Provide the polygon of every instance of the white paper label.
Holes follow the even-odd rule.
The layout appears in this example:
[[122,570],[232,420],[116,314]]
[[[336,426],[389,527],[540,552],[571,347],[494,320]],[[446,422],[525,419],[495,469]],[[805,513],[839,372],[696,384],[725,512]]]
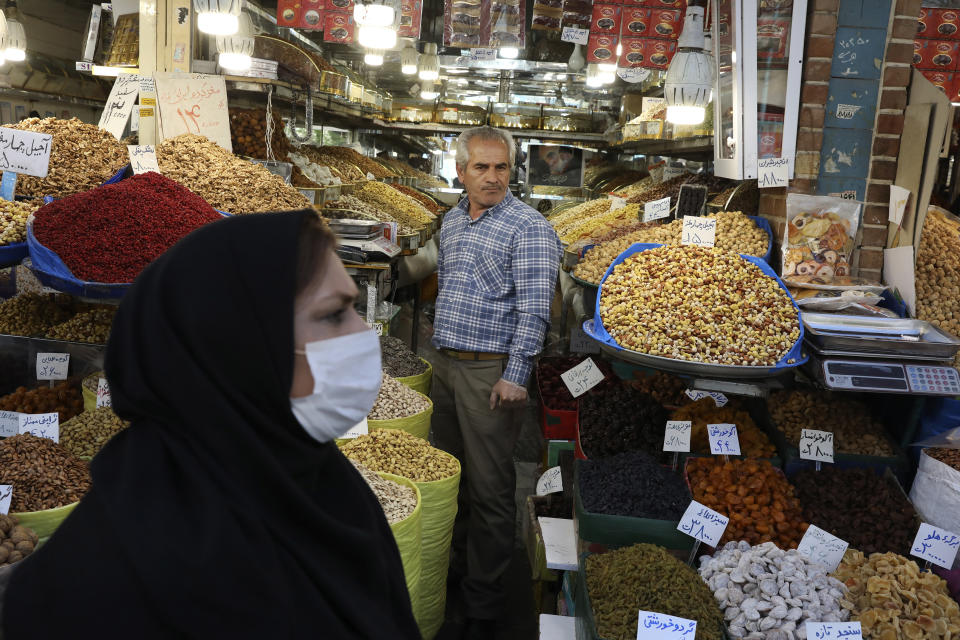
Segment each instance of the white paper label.
[[716,225],[716,218],[710,218],[695,216],[684,216],[682,230],[682,244],[687,245],[707,247],[713,247],[715,243]]
[[562,484],[561,469],[558,465],[545,471],[537,481],[536,490],[536,494],[539,496],[547,495],[553,493],[559,492],[563,490]]
[[799,443],[799,453],[801,459],[832,463],[834,462],[834,441],[832,432],[807,429],[802,429],[801,436]]
[[807,640],[850,640],[863,639],[862,630],[860,622],[808,622],[805,623],[806,635]]
[[926,523],[922,523],[912,545],[911,555],[927,560],[936,565],[946,569],[951,569],[960,544],[960,537],[953,533]]
[[711,392],[687,389],[685,392],[688,398],[695,402],[706,397],[711,397],[714,401],[716,407],[723,407],[728,403],[728,399],[724,394],[717,392]]
[[376,333],[377,336],[382,336],[383,334],[384,327],[383,323],[375,322],[370,325],[372,330]]
[[588,357],[586,360],[561,375],[562,379],[573,397],[576,398],[585,393],[601,382],[605,377],[603,373],[597,368],[592,359]]
[[663,451],[668,452],[689,452],[692,429],[692,421],[667,421],[666,426],[664,440]]
[[98,380],[96,408],[105,407],[112,407],[112,396],[111,396],[108,383],[106,379],[101,377]]
[[361,422],[352,427],[341,437],[347,439],[352,439],[362,435],[367,435],[369,432],[368,419],[364,418]]
[[93,63],[91,62],[77,61],[75,67],[76,71],[91,71],[93,67]]
[[711,453],[715,455],[741,455],[737,429],[735,424],[720,423],[722,424],[708,424],[708,434],[710,445]]
[[44,178],[48,173],[50,154],[52,146],[52,135],[17,130],[4,127],[0,127],[0,170]]
[[589,40],[589,29],[584,29],[573,27],[563,27],[561,34],[561,41],[575,43],[573,44],[587,45]]
[[847,120],[852,119],[861,108],[861,105],[852,105],[837,103],[836,118],[843,120]]
[[141,94],[147,93],[148,94],[156,94],[156,88],[153,76],[141,75],[139,78],[139,90]]
[[571,328],[569,352],[573,353],[600,354],[600,348],[598,343],[587,335],[580,326],[575,326]]
[[447,122],[457,123],[459,118],[458,110],[454,109],[445,109],[442,115],[442,121]]
[[894,185],[890,185],[890,195],[888,217],[889,222],[899,226],[902,222],[904,215],[906,206],[911,192],[907,189]]
[[[204,136],[229,151],[233,151],[232,147],[225,81],[224,76],[188,73],[162,72],[154,75],[160,126],[162,135],[158,139],[163,140],[183,134],[194,134]],[[144,117],[143,109],[140,117]]]
[[9,514],[10,507],[12,500],[12,495],[13,489],[12,485],[0,485],[0,515],[5,515]]
[[631,84],[644,82],[652,74],[651,70],[637,67],[632,67],[628,68],[618,68],[616,74],[626,82]]
[[610,211],[618,210],[618,209],[626,207],[627,203],[626,198],[621,197],[610,194],[608,198],[610,201]]
[[680,176],[688,172],[682,167],[665,166],[663,174],[663,181],[665,182],[672,179]]
[[0,411],[0,437],[9,437],[17,435],[19,432],[19,413],[10,411]]
[[727,517],[715,511],[696,501],[691,501],[679,523],[677,529],[682,532],[713,547],[717,546],[724,533],[729,521]]
[[98,126],[112,134],[118,140],[122,138],[123,133],[139,95],[140,76],[134,74],[122,73],[117,76],[101,115]]
[[576,549],[577,545],[573,519],[538,517],[540,527],[545,549],[547,568],[557,570],[576,571],[578,566]]
[[21,413],[19,415],[18,434],[30,434],[35,436],[52,440],[59,443],[59,413],[32,414]]
[[668,195],[668,197],[650,202],[645,203],[642,222],[649,222],[655,220],[664,218],[670,216],[671,204],[671,199]]
[[695,637],[697,624],[696,620],[691,620],[660,613],[641,610],[639,616],[637,640],[691,640]]
[[808,528],[798,546],[797,551],[812,561],[826,566],[831,573],[837,569],[848,547],[848,543],[841,539],[811,524]]
[[154,147],[151,145],[127,145],[128,153],[134,174],[139,174],[149,172],[161,173]]
[[470,50],[469,59],[473,61],[495,61],[497,58],[497,49],[493,48],[472,48]]
[[758,188],[765,188],[786,187],[789,183],[789,166],[787,158],[763,158],[758,160]]
[[70,355],[66,353],[38,353],[36,363],[36,372],[38,380],[67,380],[68,374]]

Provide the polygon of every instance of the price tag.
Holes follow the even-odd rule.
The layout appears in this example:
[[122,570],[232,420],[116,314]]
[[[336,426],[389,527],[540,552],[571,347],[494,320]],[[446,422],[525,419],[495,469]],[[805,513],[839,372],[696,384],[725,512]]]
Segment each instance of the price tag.
[[588,357],[586,360],[561,375],[561,377],[573,397],[576,398],[582,395],[601,382],[605,377],[603,373],[597,368],[592,359]]
[[613,211],[622,208],[626,207],[628,201],[624,198],[610,194],[609,193],[608,198],[610,201],[610,211]]
[[844,554],[848,547],[848,543],[841,539],[811,524],[808,528],[798,546],[797,551],[814,562],[827,566],[830,573],[836,570],[843,558]]
[[470,48],[469,60],[474,61],[495,61],[497,58],[497,50],[494,48]]
[[626,82],[631,84],[640,83],[648,79],[652,73],[650,69],[632,67],[630,68],[618,68],[616,74]]
[[953,533],[926,523],[922,523],[911,547],[911,555],[921,558],[946,569],[951,569],[960,544],[960,537]]
[[37,380],[67,380],[68,374],[70,355],[66,353],[38,353],[36,363]]
[[696,620],[691,620],[660,613],[640,610],[639,617],[637,640],[691,640],[695,637],[697,624]]
[[112,398],[107,380],[102,377],[98,379],[96,408],[104,407],[112,407]]
[[59,413],[31,414],[21,413],[19,415],[18,434],[30,434],[35,436],[52,440],[59,443]]
[[12,500],[12,493],[13,489],[12,485],[0,485],[0,515],[5,515],[9,514],[10,507]]
[[573,44],[587,45],[589,40],[589,29],[584,29],[573,27],[563,27],[561,34],[561,41],[575,43]]
[[807,640],[825,640],[830,639],[837,640],[841,639],[852,640],[863,638],[861,624],[860,622],[808,622],[805,623],[806,635]]
[[562,483],[561,470],[560,466],[555,466],[545,471],[537,481],[536,490],[536,495],[541,496],[563,491]]
[[[154,74],[159,121],[162,135],[158,135],[158,140],[163,140],[183,134],[195,134],[204,136],[232,153],[230,129],[225,81],[223,76],[189,73],[164,72]],[[142,108],[140,117],[144,117]]]
[[667,421],[666,426],[664,440],[663,451],[668,452],[689,452],[692,429],[692,421]]
[[587,335],[580,326],[575,326],[571,328],[569,352],[574,353],[596,354],[600,353],[600,348],[598,343]]
[[10,411],[0,411],[0,437],[9,437],[17,435],[19,432],[19,413]]
[[664,168],[663,179],[664,182],[680,176],[686,173],[686,169],[682,167],[677,167],[667,166]]
[[538,519],[545,549],[547,568],[557,570],[576,571],[578,566],[577,553],[577,537],[575,533],[573,519],[551,518],[540,516]]
[[133,172],[137,174],[152,172],[160,173],[160,170],[154,147],[151,145],[127,145],[128,152]]
[[716,223],[716,218],[710,218],[695,216],[684,216],[683,221],[681,242],[685,245],[708,247],[712,247],[715,245]]
[[708,392],[704,391],[687,389],[685,392],[688,398],[695,402],[706,397],[711,397],[714,401],[716,407],[723,407],[728,403],[728,399],[724,394],[717,392]]
[[137,74],[121,73],[115,81],[103,110],[98,126],[112,134],[117,140],[121,139],[125,128],[136,103],[139,92],[140,78]]
[[347,439],[352,439],[362,435],[367,435],[369,432],[368,419],[364,418],[361,422],[351,428],[341,437]]
[[655,220],[664,218],[669,216],[671,207],[670,204],[671,199],[668,195],[668,197],[650,202],[647,202],[644,206],[644,212],[642,222],[649,222]]
[[384,327],[383,323],[377,322],[371,323],[371,329],[375,332],[377,336],[382,336]]
[[834,444],[832,432],[808,429],[802,429],[801,436],[799,443],[799,451],[801,459],[832,463],[834,462]]
[[77,61],[75,67],[75,71],[92,71],[93,66],[92,62]]
[[47,177],[52,143],[52,135],[0,127],[0,170],[8,171],[43,178]]
[[11,171],[3,171],[0,180],[0,197],[8,201],[15,201],[15,191],[18,173]]
[[715,455],[741,455],[740,447],[736,425],[732,424],[723,423],[719,424],[708,424],[708,435],[710,443],[711,452]]
[[698,540],[713,547],[717,546],[724,533],[729,521],[727,517],[707,507],[696,501],[691,502],[680,521],[677,529]]
[[787,187],[789,183],[789,167],[787,158],[762,158],[758,160],[758,188],[764,188]]
[[[141,94],[156,94],[156,86],[152,75],[141,75],[139,78],[139,90]],[[148,103],[142,101],[142,104],[155,104],[155,100],[152,100]]]

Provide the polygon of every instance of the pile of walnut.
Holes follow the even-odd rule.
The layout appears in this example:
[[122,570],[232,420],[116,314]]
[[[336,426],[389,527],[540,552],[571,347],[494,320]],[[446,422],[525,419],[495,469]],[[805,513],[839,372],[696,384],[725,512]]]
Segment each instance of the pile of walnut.
[[19,524],[16,517],[9,515],[0,515],[0,568],[13,564],[30,555],[35,549],[38,543],[38,536],[33,530]]
[[789,295],[774,278],[767,277],[757,266],[737,255],[712,248],[681,246],[654,248],[634,254],[615,267],[601,288],[600,312],[603,325],[612,338],[624,349],[667,358],[715,364],[747,366],[773,366],[787,356],[800,335],[799,314]]
[[[960,224],[931,207],[927,214],[916,259],[916,314],[918,319],[927,321],[955,336],[960,335]],[[960,354],[953,364],[960,367]]]

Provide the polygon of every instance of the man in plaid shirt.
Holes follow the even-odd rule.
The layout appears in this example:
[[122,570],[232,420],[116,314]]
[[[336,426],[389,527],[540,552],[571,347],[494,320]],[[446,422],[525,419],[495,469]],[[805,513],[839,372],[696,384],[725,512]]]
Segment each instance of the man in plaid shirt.
[[433,376],[433,437],[436,445],[456,456],[462,464],[458,521],[454,531],[452,575],[461,576],[468,621],[465,638],[491,638],[494,621],[500,616],[504,604],[501,579],[512,557],[515,525],[515,471],[512,453],[518,436],[534,359],[540,353],[549,323],[551,306],[562,249],[556,234],[540,213],[514,197],[507,188],[515,159],[515,147],[511,134],[487,126],[462,132],[457,143],[456,160],[458,177],[465,186],[466,197],[446,215],[439,239],[439,286],[433,342],[441,354]]

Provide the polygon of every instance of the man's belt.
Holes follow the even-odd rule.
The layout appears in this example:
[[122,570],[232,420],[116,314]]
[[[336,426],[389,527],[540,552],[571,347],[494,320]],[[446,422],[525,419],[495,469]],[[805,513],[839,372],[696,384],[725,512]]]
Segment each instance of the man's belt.
[[441,349],[442,353],[455,359],[473,361],[484,361],[501,360],[509,358],[508,354],[482,352],[464,351],[449,349]]

